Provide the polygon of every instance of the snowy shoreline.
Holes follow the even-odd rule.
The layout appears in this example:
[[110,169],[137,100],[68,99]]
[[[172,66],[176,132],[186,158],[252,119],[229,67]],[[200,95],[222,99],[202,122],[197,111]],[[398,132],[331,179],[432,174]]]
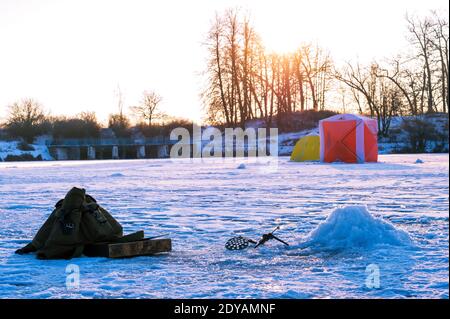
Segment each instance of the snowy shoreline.
[[[8,157],[15,157],[30,156],[35,159],[32,161],[58,161],[50,155],[50,152],[45,144],[29,144],[35,150],[31,151],[24,151],[17,148],[21,141],[12,141],[8,142],[0,141],[0,162],[22,162],[25,160],[8,160]],[[315,130],[302,131],[304,132],[283,134],[279,136],[279,156],[290,156],[296,142],[302,137],[311,134],[316,134]],[[379,143],[379,154],[403,154],[403,152],[397,152],[395,151],[405,144],[395,143]],[[423,154],[439,154],[432,151],[430,146],[429,151]],[[421,153],[417,153],[418,157]],[[110,159],[105,159],[103,160],[107,161]],[[442,154],[448,154],[447,152]]]
[[[36,160],[49,161],[56,160],[51,154],[47,146],[50,137],[44,136],[37,138],[37,143],[26,145],[33,150],[20,150],[21,141],[4,141],[0,140],[0,162],[5,161],[16,161],[22,157],[26,160],[32,159]],[[390,131],[395,133],[391,133],[392,136],[378,139],[378,150],[379,154],[404,154],[409,147],[409,136],[401,129],[403,121],[409,118],[393,117]],[[318,127],[296,132],[282,133],[278,135],[278,156],[290,156],[297,141],[303,137],[309,135],[319,135]],[[425,146],[425,153],[440,153],[444,152],[448,153],[448,140],[445,142],[434,140],[429,140]],[[440,115],[428,119],[440,134],[444,134],[446,131],[448,136],[448,119],[447,115]],[[249,128],[259,128],[264,123],[256,122],[255,127],[249,126]],[[437,148],[438,144],[441,147]]]

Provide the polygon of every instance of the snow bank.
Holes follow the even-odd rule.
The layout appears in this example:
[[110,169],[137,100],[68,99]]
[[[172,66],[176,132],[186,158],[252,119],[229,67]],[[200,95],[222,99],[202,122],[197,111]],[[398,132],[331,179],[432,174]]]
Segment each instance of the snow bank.
[[29,144],[34,150],[24,151],[20,150],[19,147],[20,141],[0,141],[0,161],[4,160],[8,155],[19,156],[26,154],[29,154],[36,158],[40,155],[43,160],[53,160],[46,145],[42,144]]
[[245,169],[246,167],[247,166],[243,163],[242,163],[236,168],[239,169]]
[[114,173],[108,176],[112,177],[124,177],[125,175],[121,173]]
[[406,232],[398,229],[390,223],[381,219],[373,217],[369,212],[365,206],[349,206],[342,208],[335,209],[327,219],[308,235],[305,246],[323,248],[327,250],[342,250],[362,248],[369,248],[379,244],[390,245],[412,245],[412,241]]

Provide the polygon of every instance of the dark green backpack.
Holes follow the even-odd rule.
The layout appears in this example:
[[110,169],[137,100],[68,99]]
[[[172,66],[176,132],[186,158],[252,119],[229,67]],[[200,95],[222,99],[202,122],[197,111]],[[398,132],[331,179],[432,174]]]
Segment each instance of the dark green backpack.
[[123,234],[122,227],[107,211],[98,204],[94,198],[86,194],[84,189],[81,189],[73,187],[67,194],[64,199],[60,200],[55,206],[54,210],[35,236],[32,242],[23,248],[18,250],[18,254],[37,251],[37,257],[41,259],[69,259],[75,257],[79,257],[82,253],[85,245],[100,242],[112,242],[122,238]]

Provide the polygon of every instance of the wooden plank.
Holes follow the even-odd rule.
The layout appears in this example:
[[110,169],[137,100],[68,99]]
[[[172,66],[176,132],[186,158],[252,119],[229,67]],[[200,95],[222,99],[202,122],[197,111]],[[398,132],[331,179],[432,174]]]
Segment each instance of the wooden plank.
[[171,239],[154,239],[152,240],[144,240],[126,243],[114,244],[109,244],[109,258],[117,258],[137,256],[150,255],[158,253],[171,251]]
[[125,235],[122,237],[114,241],[114,243],[121,243],[135,241],[146,239],[144,237],[144,232],[142,229],[141,231],[137,231],[137,232]]
[[169,252],[172,248],[171,239],[144,239],[142,240],[125,243],[102,243],[90,245],[86,245],[83,252],[87,257],[98,257],[121,258],[139,256],[151,255],[164,252]]
[[109,257],[109,249],[108,245],[114,243],[120,243],[144,240],[148,240],[144,238],[144,231],[141,230],[124,236],[118,239],[113,242],[101,242],[93,244],[85,245],[83,252],[84,255],[91,257],[95,257],[99,256],[104,257]]

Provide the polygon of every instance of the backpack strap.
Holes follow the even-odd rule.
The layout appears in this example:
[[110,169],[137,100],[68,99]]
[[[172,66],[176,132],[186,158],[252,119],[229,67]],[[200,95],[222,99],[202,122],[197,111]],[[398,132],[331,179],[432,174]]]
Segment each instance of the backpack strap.
[[55,205],[54,207],[57,208],[63,207],[62,206],[64,199],[60,199]]
[[97,202],[91,195],[87,194],[85,196],[87,201],[90,202],[92,202],[97,203]]

